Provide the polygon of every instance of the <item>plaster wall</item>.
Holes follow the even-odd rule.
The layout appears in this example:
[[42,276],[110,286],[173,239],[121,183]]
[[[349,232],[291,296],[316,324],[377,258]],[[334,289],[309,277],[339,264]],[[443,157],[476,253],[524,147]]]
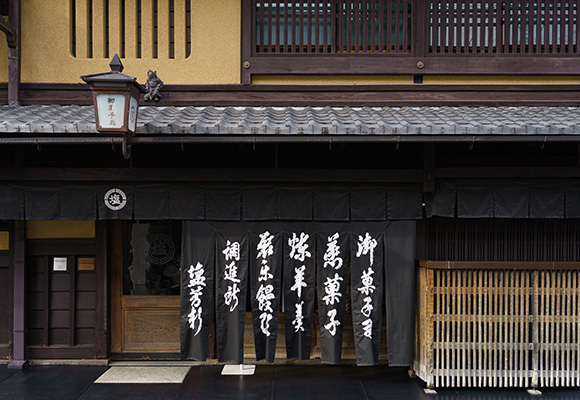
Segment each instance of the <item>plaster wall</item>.
[[27,233],[26,235],[27,239],[88,239],[95,238],[95,221],[45,221],[35,220],[26,222]]
[[[161,44],[159,58],[154,58],[148,46],[144,45],[142,58],[128,56],[123,59],[126,73],[137,77],[140,82],[145,82],[148,69],[156,70],[160,78],[167,84],[240,84],[241,24],[241,0],[191,0],[191,55],[186,58],[170,58],[165,56]],[[93,58],[75,57],[72,52],[71,32],[72,28],[72,2],[68,0],[28,0],[22,2],[22,81],[48,83],[78,83],[80,75],[107,71],[110,59],[115,52],[120,52],[118,36],[120,28],[109,23],[109,56],[105,57],[104,49],[95,48]],[[412,76],[369,75],[365,76],[280,75],[276,76],[255,76],[253,83],[258,84],[407,84],[414,82]],[[424,76],[423,84],[580,84],[580,76]],[[4,40],[0,40],[0,81],[7,81],[7,46]],[[94,0],[93,21],[102,21],[106,17],[102,0]],[[109,14],[119,11],[120,0],[111,0]],[[104,33],[94,28],[93,40],[102,41]],[[126,1],[127,13],[133,12],[132,1]],[[151,7],[152,0],[142,0],[143,8]],[[168,38],[168,32],[159,32],[159,40]],[[77,15],[79,4],[89,4],[87,0],[77,0]],[[127,43],[127,53],[131,52],[135,44]]]
[[[241,39],[241,2],[236,0],[214,0],[210,1],[192,0],[191,21],[191,54],[188,58],[172,59],[165,57],[153,58],[144,41],[143,58],[129,57],[123,58],[124,72],[137,77],[139,82],[145,82],[148,69],[156,70],[160,78],[167,84],[228,84],[239,83],[240,79],[239,63]],[[109,57],[105,58],[102,49],[94,49],[94,58],[73,57],[71,49],[71,0],[28,0],[22,2],[22,82],[37,82],[78,83],[80,75],[109,71],[108,64],[115,52],[121,52],[119,46],[111,45]],[[103,20],[104,11],[103,7],[95,7],[93,20]],[[3,62],[1,66],[0,77],[6,80],[7,63]],[[109,32],[111,44],[115,35],[115,28],[111,26]],[[143,0],[144,6],[152,0]],[[7,46],[2,42],[2,51]],[[160,53],[164,50],[160,44]],[[99,33],[95,29],[94,36]]]
[[1,233],[0,231],[0,251],[5,250],[9,250],[9,232],[2,231]]

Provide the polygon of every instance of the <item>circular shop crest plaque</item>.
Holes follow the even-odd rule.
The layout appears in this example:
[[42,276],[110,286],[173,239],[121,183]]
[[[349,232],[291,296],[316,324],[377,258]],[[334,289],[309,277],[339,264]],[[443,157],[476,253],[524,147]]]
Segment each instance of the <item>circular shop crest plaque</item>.
[[148,261],[156,265],[163,265],[171,261],[175,253],[175,245],[172,239],[168,235],[162,234],[155,234],[148,237],[149,248],[146,255]]
[[121,189],[117,188],[113,188],[106,193],[104,197],[104,201],[106,206],[110,209],[114,211],[120,210],[125,207],[127,201],[127,197],[125,193]]

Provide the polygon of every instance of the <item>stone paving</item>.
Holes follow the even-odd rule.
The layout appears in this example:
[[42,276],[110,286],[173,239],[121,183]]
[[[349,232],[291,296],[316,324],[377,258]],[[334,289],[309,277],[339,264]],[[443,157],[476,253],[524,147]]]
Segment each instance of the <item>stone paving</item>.
[[[300,366],[258,365],[254,376],[221,376],[222,365],[193,366],[181,384],[102,384],[94,382],[109,368],[90,366],[32,366],[24,370],[10,370],[0,366],[0,399],[28,400],[109,399],[137,400],[162,399],[203,399],[316,400],[344,400],[348,399],[377,400],[492,400],[519,400],[540,398],[530,394],[524,389],[499,390],[482,389],[438,390],[436,395],[425,394],[423,381],[409,377],[405,368],[340,366]],[[580,390],[564,389],[543,389],[541,399],[580,399]]]

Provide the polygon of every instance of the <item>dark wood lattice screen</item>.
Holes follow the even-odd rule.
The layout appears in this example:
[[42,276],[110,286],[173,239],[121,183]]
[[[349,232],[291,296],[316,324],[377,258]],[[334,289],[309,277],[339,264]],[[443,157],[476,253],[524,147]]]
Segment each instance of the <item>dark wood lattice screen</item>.
[[462,54],[470,53],[487,54],[576,54],[578,50],[578,17],[579,3],[574,1],[496,1],[492,2],[472,1],[441,1],[437,2],[428,2],[429,42],[428,49],[429,53]]
[[580,219],[463,219],[441,218],[432,218],[420,222],[424,228],[424,236],[418,239],[425,243],[424,253],[419,257],[434,260],[475,261],[534,261],[575,262],[580,261]]
[[321,2],[290,2],[286,1],[270,2],[255,2],[256,15],[256,53],[369,53],[398,54],[411,52],[412,10],[412,1],[390,0],[378,2],[361,1],[357,2],[341,2],[337,1]]
[[498,1],[448,0],[444,1],[400,0],[337,0],[304,2],[245,0],[243,12],[243,74],[246,78],[254,74],[316,73],[401,74],[454,74],[458,73],[489,74],[564,74],[577,73],[576,62],[579,56],[580,28],[580,4],[576,1]]

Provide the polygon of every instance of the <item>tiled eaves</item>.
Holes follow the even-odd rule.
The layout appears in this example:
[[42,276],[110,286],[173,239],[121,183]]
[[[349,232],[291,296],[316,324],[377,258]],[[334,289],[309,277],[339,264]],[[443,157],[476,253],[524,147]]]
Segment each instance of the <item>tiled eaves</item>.
[[[139,110],[137,134],[142,135],[361,135],[466,135],[470,136],[487,135],[580,135],[580,107],[270,107],[168,107],[142,106]],[[77,134],[96,133],[93,106],[71,106],[48,105],[44,106],[0,106],[0,133],[11,134]]]

